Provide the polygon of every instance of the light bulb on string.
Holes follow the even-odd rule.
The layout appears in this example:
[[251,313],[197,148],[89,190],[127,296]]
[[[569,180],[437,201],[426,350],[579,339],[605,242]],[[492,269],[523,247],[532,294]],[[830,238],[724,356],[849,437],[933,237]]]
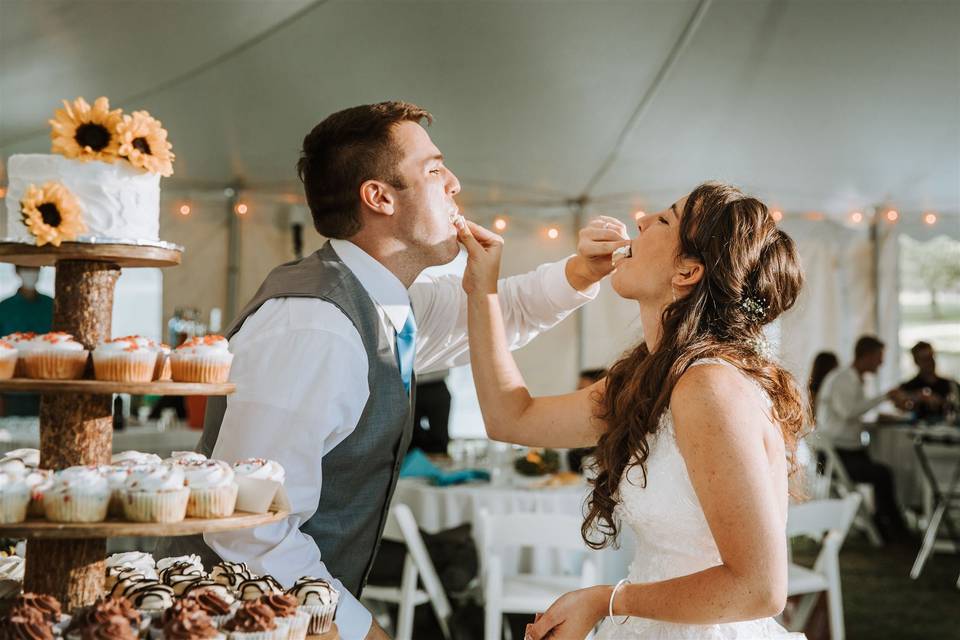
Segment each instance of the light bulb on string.
[[774,210],[773,212],[772,210],[771,216],[775,222],[779,222],[783,220],[783,215],[782,211],[778,210]]
[[552,240],[556,240],[559,236],[559,230],[555,227],[550,227],[547,231],[547,237]]
[[239,202],[235,208],[236,213],[241,216],[247,213],[249,209],[247,204],[243,202]]
[[190,203],[183,203],[179,206],[178,211],[181,216],[190,216],[192,209]]
[[937,220],[937,215],[931,212],[924,215],[923,218],[924,223],[928,225],[932,225],[936,224]]
[[863,220],[863,214],[858,211],[852,213],[850,217],[851,222],[855,224],[860,224]]
[[0,187],[0,198],[2,198],[6,196],[7,192],[7,188],[5,187]]
[[502,217],[498,217],[494,220],[493,225],[496,230],[500,232],[504,231],[507,227],[507,220]]
[[636,221],[638,221],[646,215],[645,211],[641,210],[638,210],[634,212],[633,216]]
[[885,215],[886,219],[890,222],[896,222],[899,217],[899,213],[895,210],[892,209],[887,211]]

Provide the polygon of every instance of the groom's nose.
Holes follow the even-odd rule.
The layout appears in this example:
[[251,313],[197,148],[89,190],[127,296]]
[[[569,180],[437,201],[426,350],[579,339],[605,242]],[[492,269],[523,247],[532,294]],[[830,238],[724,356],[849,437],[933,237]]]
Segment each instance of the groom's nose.
[[461,188],[460,182],[454,173],[448,169],[447,191],[451,196],[455,196],[460,192]]

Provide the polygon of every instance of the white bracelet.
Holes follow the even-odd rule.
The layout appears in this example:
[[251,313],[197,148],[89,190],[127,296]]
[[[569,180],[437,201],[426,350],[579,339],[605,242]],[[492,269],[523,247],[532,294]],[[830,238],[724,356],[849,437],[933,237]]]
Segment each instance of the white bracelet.
[[[622,586],[626,584],[630,584],[630,581],[627,579],[621,579],[615,586],[612,591],[609,603],[608,611],[610,619],[614,617],[613,609],[614,599],[618,591]],[[618,624],[625,624],[629,618],[627,614]]]

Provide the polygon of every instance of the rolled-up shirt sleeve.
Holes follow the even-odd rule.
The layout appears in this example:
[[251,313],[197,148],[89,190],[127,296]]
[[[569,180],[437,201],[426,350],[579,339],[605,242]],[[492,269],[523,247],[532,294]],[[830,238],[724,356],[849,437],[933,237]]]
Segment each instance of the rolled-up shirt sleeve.
[[[555,326],[575,310],[597,296],[599,285],[594,285],[584,292],[574,289],[568,282],[565,272],[567,259],[545,264],[528,273],[501,279],[498,287],[508,346],[514,350],[527,344],[541,333]],[[467,324],[467,297],[462,287],[462,277],[457,274],[420,279],[408,289],[418,325],[417,349],[415,367],[417,373],[426,373],[469,363],[469,348]]]
[[369,396],[366,354],[355,328],[339,309],[329,303],[311,299],[283,299],[270,301],[248,320],[230,343],[235,356],[230,376],[238,391],[230,397],[212,457],[232,462],[246,457],[262,457],[278,461],[286,471],[285,489],[291,504],[290,515],[282,521],[252,529],[204,535],[205,542],[225,560],[246,562],[253,572],[272,575],[286,587],[304,575],[331,580],[342,596],[336,622],[344,640],[364,639],[371,622],[371,615],[327,570],[315,541],[299,528],[317,512],[322,484],[322,458],[354,430]]

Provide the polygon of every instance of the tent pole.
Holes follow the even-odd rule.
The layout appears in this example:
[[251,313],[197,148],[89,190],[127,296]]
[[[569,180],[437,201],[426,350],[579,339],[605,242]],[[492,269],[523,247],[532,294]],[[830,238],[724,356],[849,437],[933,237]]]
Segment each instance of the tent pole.
[[239,282],[241,249],[240,244],[240,222],[235,210],[239,197],[240,190],[239,185],[234,185],[225,192],[229,193],[226,204],[226,212],[228,228],[228,243],[227,283],[227,293],[224,326],[230,325],[237,313],[238,286]]

